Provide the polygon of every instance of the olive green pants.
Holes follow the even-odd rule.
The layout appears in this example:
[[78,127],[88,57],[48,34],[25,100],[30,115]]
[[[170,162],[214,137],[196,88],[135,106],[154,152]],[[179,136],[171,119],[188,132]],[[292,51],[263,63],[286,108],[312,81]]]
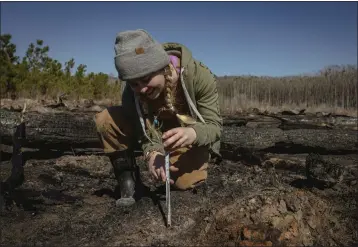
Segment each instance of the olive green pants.
[[[95,122],[101,145],[105,153],[111,153],[117,151],[122,151],[128,149],[132,144],[135,137],[133,128],[134,124],[128,121],[129,117],[126,117],[124,109],[120,106],[112,106],[95,115]],[[209,150],[205,147],[196,147],[195,146],[188,148],[178,148],[170,153],[170,164],[180,169],[177,171],[173,171],[170,175],[174,182],[174,186],[179,189],[184,190],[192,188],[197,184],[207,179],[207,170],[210,157]]]

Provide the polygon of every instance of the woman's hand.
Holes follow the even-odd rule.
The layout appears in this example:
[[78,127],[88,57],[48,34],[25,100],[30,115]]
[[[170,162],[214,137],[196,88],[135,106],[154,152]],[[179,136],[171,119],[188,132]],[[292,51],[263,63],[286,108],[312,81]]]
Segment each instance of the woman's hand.
[[164,147],[167,149],[174,149],[180,147],[185,147],[190,145],[195,141],[196,137],[196,133],[194,129],[189,127],[177,127],[179,128],[174,128],[164,133],[162,137],[164,142]]
[[[150,155],[148,163],[148,169],[151,174],[154,178],[158,180],[162,180],[164,182],[166,181],[165,166],[165,159],[164,155],[158,152],[154,152]],[[179,169],[173,166],[170,166],[170,171],[178,171]],[[170,183],[172,184],[175,182],[171,179],[170,178]]]

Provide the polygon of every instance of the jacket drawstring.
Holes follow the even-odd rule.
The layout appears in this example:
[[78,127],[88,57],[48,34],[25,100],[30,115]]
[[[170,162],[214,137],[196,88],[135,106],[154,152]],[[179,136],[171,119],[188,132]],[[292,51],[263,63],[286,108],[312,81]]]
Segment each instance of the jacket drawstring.
[[183,77],[184,67],[181,70],[181,74],[180,78],[181,80],[181,84],[183,88],[186,99],[190,106],[190,110],[192,114],[193,115],[192,111],[194,111],[196,116],[204,123],[205,123],[205,121],[202,117],[200,113],[199,113],[190,97],[185,85]]

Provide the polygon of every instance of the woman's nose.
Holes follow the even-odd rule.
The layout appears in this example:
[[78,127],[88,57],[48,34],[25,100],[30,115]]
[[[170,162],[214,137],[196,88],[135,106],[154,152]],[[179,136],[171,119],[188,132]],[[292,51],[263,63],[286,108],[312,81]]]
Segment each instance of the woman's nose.
[[148,87],[146,86],[142,86],[142,84],[139,88],[139,92],[143,94],[145,94],[148,89]]

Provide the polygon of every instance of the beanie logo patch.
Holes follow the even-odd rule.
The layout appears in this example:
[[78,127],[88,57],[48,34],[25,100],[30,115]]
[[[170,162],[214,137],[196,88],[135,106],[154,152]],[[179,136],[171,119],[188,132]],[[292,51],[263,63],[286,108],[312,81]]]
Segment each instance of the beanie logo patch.
[[140,47],[136,48],[135,47],[135,51],[137,55],[142,54],[144,54],[144,48]]

